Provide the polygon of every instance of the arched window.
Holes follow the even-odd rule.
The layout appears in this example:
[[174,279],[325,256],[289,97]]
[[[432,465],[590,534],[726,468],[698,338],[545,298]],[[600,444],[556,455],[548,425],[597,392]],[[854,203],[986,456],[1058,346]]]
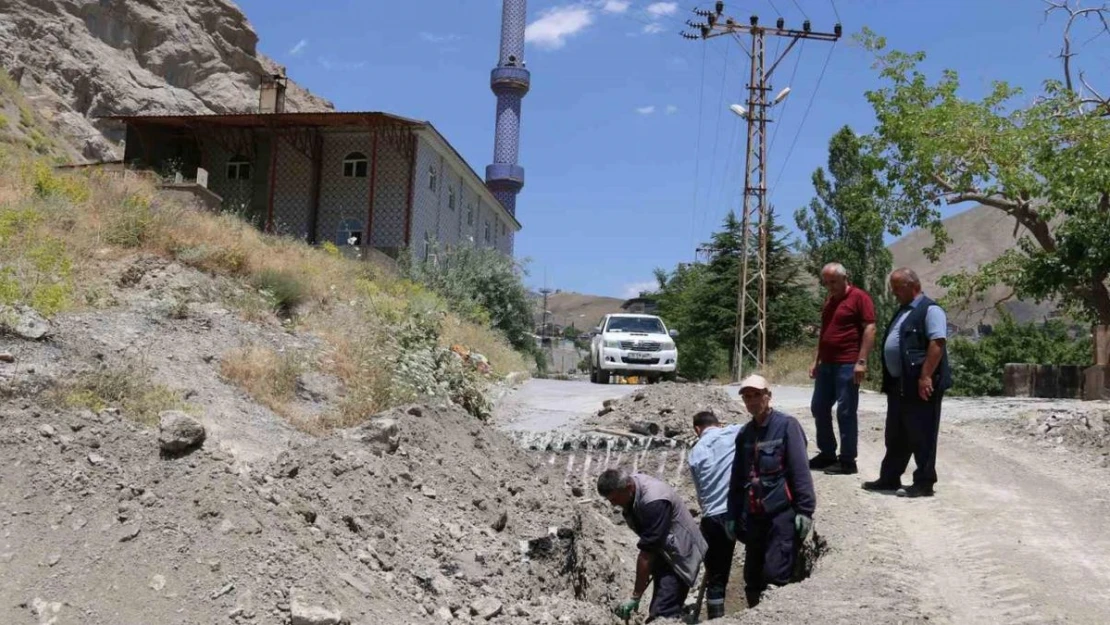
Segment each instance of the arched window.
[[229,160],[227,164],[227,180],[249,180],[251,177],[251,164],[244,156],[236,155]]
[[349,178],[363,178],[367,177],[368,167],[368,161],[366,156],[360,152],[353,152],[346,155],[343,161],[343,176]]
[[337,231],[335,242],[337,246],[344,246],[346,245],[359,246],[363,245],[363,226],[361,221],[356,219],[346,219],[341,222]]
[[467,211],[467,225],[472,227],[474,220],[474,210],[472,204],[468,204]]
[[437,180],[438,182],[437,172],[434,166],[429,166],[429,190],[435,191],[437,187]]
[[451,211],[454,211],[456,206],[456,193],[454,187],[449,187],[448,192],[448,206]]

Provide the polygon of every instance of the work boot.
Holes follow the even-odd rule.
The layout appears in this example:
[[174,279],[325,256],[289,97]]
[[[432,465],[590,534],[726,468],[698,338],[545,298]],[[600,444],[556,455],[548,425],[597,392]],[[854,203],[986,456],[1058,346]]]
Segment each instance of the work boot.
[[927,497],[931,497],[935,494],[932,486],[914,484],[904,488],[899,488],[896,493],[896,496],[910,498]]
[[710,604],[707,605],[707,620],[710,620],[725,617],[725,607],[723,603],[718,605]]
[[895,492],[903,489],[899,482],[887,482],[880,479],[878,480],[863,482],[862,487],[865,490],[876,492]]
[[839,461],[827,467],[824,472],[830,475],[849,475],[858,473],[858,468],[856,462],[852,461]]
[[811,470],[820,470],[831,466],[837,463],[837,459],[835,456],[823,454],[819,454],[810,459],[809,466]]
[[749,608],[754,608],[760,603],[761,593],[754,591],[745,591],[746,599]]

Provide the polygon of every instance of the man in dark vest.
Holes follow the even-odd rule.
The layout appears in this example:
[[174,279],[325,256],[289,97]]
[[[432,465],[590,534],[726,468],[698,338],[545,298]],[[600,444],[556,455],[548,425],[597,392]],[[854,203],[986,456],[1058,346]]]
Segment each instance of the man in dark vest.
[[614,613],[627,620],[639,607],[640,600],[647,587],[649,579],[653,579],[653,595],[649,609],[648,622],[657,618],[678,618],[682,616],[684,604],[691,588],[694,584],[707,549],[707,544],[685,503],[671,486],[653,477],[639,473],[629,473],[620,469],[609,469],[599,474],[596,491],[614,505],[621,507],[625,521],[639,537],[635,584],[631,598],[614,608]]
[[742,380],[740,394],[752,418],[737,438],[728,501],[728,513],[734,524],[729,530],[746,544],[744,571],[745,591],[749,606],[754,607],[769,584],[780,586],[794,581],[795,564],[801,544],[812,528],[816,499],[806,451],[807,441],[801,425],[795,418],[770,407],[771,393],[768,382],[762,376],[754,375]]
[[[932,497],[937,479],[935,466],[942,398],[945,391],[953,385],[946,349],[946,315],[938,304],[923,294],[919,278],[910,268],[898,268],[890,276],[890,288],[901,306],[888,325],[882,354],[883,368],[883,389],[888,403],[885,437],[886,453],[881,466],[879,479],[863,483],[863,489],[874,491],[896,491],[897,495],[905,497]],[[900,482],[912,454],[916,464],[912,485],[904,488]]]

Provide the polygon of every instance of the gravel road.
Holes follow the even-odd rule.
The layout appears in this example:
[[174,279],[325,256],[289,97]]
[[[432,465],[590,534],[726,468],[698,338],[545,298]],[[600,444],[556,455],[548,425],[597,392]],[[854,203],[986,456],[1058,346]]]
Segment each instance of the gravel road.
[[[740,598],[742,554],[735,560],[729,605],[734,623],[811,622],[842,623],[950,623],[954,625],[1008,623],[1108,623],[1110,619],[1110,474],[1083,451],[1031,444],[1014,433],[1013,425],[1031,410],[1060,409],[1110,410],[1108,404],[1049,400],[947,398],[945,402],[939,447],[937,497],[915,501],[864,492],[859,483],[875,478],[883,453],[884,396],[875,394],[861,395],[860,476],[815,476],[818,493],[817,526],[830,545],[809,580],[774,591],[759,608],[745,612]],[[503,428],[572,428],[604,401],[632,391],[632,387],[601,386],[575,382],[531,381],[501,405],[496,415]],[[773,404],[798,417],[806,428],[812,450],[815,434],[808,408],[810,388],[775,387]],[[672,460],[664,476],[679,486],[688,481]],[[669,463],[641,457],[638,465],[661,468]],[[610,461],[598,458],[590,465],[596,474]]]

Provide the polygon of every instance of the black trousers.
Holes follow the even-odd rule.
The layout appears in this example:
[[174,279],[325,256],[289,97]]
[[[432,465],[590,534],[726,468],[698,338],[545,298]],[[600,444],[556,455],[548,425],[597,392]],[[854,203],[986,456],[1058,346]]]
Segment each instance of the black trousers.
[[771,517],[748,516],[746,527],[746,545],[744,569],[745,591],[750,606],[757,604],[761,593],[770,585],[780,586],[791,582],[799,545],[797,540],[794,526],[795,512],[790,508]]
[[677,618],[682,616],[683,610],[690,588],[675,572],[661,555],[656,555],[652,568],[653,584],[652,600],[648,612],[648,622],[657,618]]
[[943,392],[935,392],[929,401],[921,400],[919,396],[909,397],[892,393],[887,395],[888,403],[885,437],[886,453],[881,465],[880,480],[890,484],[899,483],[912,455],[917,466],[913,474],[913,484],[924,487],[931,487],[937,482],[936,457]]
[[707,551],[704,559],[707,611],[709,618],[723,617],[726,591],[731,569],[736,539],[730,537],[726,529],[727,514],[702,517],[700,524],[700,530],[707,543]]

